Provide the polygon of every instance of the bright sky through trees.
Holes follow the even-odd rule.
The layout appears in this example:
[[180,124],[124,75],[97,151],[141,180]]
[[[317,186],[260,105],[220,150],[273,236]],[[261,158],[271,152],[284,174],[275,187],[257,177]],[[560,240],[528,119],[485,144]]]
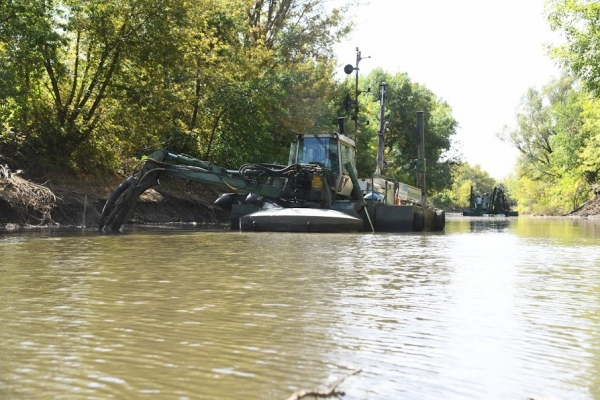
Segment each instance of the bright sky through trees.
[[529,87],[540,87],[559,75],[559,68],[546,54],[545,45],[557,41],[557,36],[552,33],[544,14],[544,0],[418,0],[365,0],[361,6],[353,9],[356,30],[336,51],[340,64],[355,63],[355,48],[359,46],[363,57],[372,56],[360,62],[361,75],[378,66],[391,73],[407,72],[412,80],[425,85],[438,96],[449,103],[459,124],[457,137],[460,151],[471,165],[478,164],[493,177],[500,179],[513,171],[517,151],[495,137],[505,125],[514,126],[517,109],[521,98]]

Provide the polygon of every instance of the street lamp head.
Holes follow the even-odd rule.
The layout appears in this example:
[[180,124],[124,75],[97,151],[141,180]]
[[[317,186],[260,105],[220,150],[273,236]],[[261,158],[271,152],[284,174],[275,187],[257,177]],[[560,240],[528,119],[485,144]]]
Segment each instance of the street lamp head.
[[351,64],[347,64],[344,68],[344,72],[347,74],[351,74],[355,69]]

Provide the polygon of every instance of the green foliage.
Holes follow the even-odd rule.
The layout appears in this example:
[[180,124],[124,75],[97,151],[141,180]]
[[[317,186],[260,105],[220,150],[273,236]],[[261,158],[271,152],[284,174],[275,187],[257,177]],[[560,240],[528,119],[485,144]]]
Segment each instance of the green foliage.
[[[551,0],[547,2],[548,18],[552,29],[561,33],[565,39],[564,43],[551,49],[551,55],[557,59],[581,81],[584,89],[574,87],[563,107],[552,106],[553,111],[564,118],[555,120],[558,128],[551,145],[556,149],[549,159],[551,165],[555,171],[554,179],[544,179],[546,183],[552,185],[556,193],[545,196],[556,200],[547,202],[552,209],[563,211],[575,208],[589,197],[590,187],[596,185],[600,176],[600,138],[599,134],[600,120],[598,97],[600,93],[600,3],[586,0]],[[527,163],[523,161],[521,169],[526,173]]]
[[452,185],[435,194],[431,199],[437,206],[446,210],[455,210],[468,209],[471,191],[472,189],[474,194],[484,196],[484,193],[491,193],[498,183],[485,171],[483,171],[479,165],[472,166],[468,163],[459,163],[452,171]]
[[592,92],[597,93],[600,89],[600,3],[587,0],[549,0],[547,3],[548,19],[553,30],[561,32],[567,41],[563,44],[552,48],[551,54],[583,81]]
[[571,117],[577,112],[568,110],[569,106],[574,106],[573,102],[567,103],[574,84],[573,77],[564,77],[543,87],[541,91],[531,87],[523,97],[519,112],[517,116],[517,127],[513,129],[506,127],[500,136],[502,140],[510,143],[521,153],[521,164],[527,168],[526,172],[533,180],[557,177],[558,172],[552,160],[554,150],[553,142],[562,126],[568,131],[577,127],[573,126],[566,127],[568,123],[577,123],[577,119],[568,118],[569,113]]
[[123,170],[142,155],[164,146],[176,152],[184,152],[229,166],[260,160],[285,161],[288,144],[294,133],[320,128],[331,123],[331,102],[336,90],[333,74],[332,47],[349,29],[342,9],[325,10],[323,0],[285,0],[278,2],[259,0],[199,0],[191,3],[181,0],[32,0],[12,0],[0,3],[0,119],[0,152],[19,155],[20,161],[46,168],[69,168],[102,171]]
[[584,121],[583,124],[583,129],[585,132],[583,142],[578,152],[578,158],[580,162],[577,168],[587,183],[594,184],[598,184],[600,180],[600,101],[589,99],[583,106],[582,116]]
[[538,180],[533,180],[526,176],[522,176],[511,188],[510,193],[517,199],[518,203],[517,209],[523,214],[544,215],[562,215],[579,207],[583,202],[589,198],[589,187],[576,176],[568,176],[554,184]]
[[514,186],[513,194],[518,200],[520,211],[538,214],[563,214],[576,208],[589,198],[591,185],[598,180],[600,168],[597,146],[598,121],[600,116],[598,102],[570,76],[564,76],[543,87],[541,91],[531,88],[525,95],[517,118],[518,126],[513,129],[505,128],[501,137],[517,148],[520,152],[517,169],[519,179]]

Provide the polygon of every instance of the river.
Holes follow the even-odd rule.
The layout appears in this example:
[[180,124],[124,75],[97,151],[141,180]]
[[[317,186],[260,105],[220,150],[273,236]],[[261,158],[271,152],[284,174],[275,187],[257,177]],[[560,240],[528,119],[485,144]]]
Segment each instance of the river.
[[248,233],[173,229],[135,230],[117,236],[90,231],[47,231],[0,234],[0,399],[286,399],[298,390],[318,388],[327,392],[339,378],[343,399],[600,399],[600,221],[522,218],[502,219],[475,220],[449,219],[444,233],[400,234],[326,234]]

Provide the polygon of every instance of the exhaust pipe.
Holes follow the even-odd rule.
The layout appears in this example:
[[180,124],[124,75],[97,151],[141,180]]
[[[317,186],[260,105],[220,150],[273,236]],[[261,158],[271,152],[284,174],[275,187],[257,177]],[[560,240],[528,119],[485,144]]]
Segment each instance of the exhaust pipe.
[[338,117],[337,119],[339,131],[340,136],[341,135],[345,135],[345,117]]

